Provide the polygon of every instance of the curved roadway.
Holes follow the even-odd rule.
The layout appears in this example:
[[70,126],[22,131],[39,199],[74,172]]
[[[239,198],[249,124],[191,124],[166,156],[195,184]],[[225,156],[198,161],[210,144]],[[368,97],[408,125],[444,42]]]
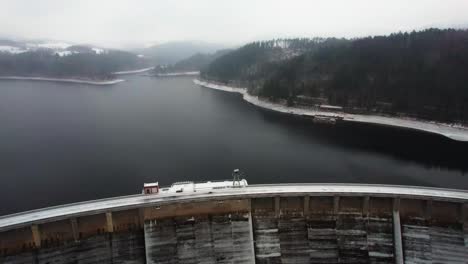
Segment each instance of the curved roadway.
[[172,193],[163,193],[152,195],[134,195],[82,202],[45,208],[8,215],[0,216],[0,232],[21,227],[27,226],[33,223],[37,224],[65,219],[72,217],[102,213],[110,211],[117,211],[177,202],[190,202],[208,200],[214,200],[259,197],[284,196],[300,196],[304,195],[317,196],[357,196],[390,197],[425,199],[460,202],[468,202],[468,191],[425,187],[381,185],[348,184],[270,184],[266,185],[251,185],[241,188],[233,188],[215,189],[207,191]]

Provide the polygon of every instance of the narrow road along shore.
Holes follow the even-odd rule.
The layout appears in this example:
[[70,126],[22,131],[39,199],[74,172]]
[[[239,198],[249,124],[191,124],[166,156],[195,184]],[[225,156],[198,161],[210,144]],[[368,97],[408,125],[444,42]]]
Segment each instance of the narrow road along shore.
[[146,68],[138,69],[126,71],[113,72],[112,74],[115,75],[123,75],[130,74],[141,73],[149,71],[154,69],[154,67],[150,67]]
[[155,76],[160,77],[170,77],[187,76],[196,76],[200,74],[200,72],[198,71],[189,71],[187,72],[179,72],[163,73],[159,73],[155,74]]
[[374,115],[338,113],[322,111],[311,109],[294,107],[290,107],[280,104],[271,102],[249,94],[248,93],[246,88],[232,87],[204,81],[197,79],[193,79],[194,83],[203,87],[229,92],[242,94],[244,100],[256,106],[278,112],[295,115],[308,116],[312,117],[317,115],[343,118],[343,121],[367,123],[414,129],[437,134],[442,135],[451,139],[458,141],[468,142],[468,128],[458,126],[451,124],[438,123],[433,121],[426,121],[407,118],[389,117]]

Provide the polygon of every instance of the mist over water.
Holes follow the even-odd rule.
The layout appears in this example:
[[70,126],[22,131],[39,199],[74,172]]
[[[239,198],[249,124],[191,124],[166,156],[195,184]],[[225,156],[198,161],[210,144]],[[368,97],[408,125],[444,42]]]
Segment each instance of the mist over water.
[[107,87],[39,82],[13,81],[0,81],[0,177],[2,189],[0,215],[53,205],[136,193],[140,192],[143,182],[159,181],[163,185],[189,180],[196,181],[229,179],[232,169],[239,168],[246,172],[248,183],[316,182],[376,183],[431,186],[468,189],[467,161],[468,144],[453,141],[443,137],[409,130],[359,124],[317,125],[308,120],[267,111],[248,104],[238,95],[202,88],[193,84],[191,78],[174,78],[160,79],[131,75],[126,82]]

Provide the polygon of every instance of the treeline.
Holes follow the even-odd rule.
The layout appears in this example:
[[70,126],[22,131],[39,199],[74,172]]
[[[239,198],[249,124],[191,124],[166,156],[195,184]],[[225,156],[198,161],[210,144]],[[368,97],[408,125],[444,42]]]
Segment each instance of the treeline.
[[91,52],[84,52],[71,54],[64,56],[60,56],[49,50],[37,50],[18,54],[5,53],[0,52],[0,75],[34,76],[55,77],[73,77],[95,79],[108,79],[112,78],[111,72],[117,71],[133,69],[146,66],[146,62],[134,54],[122,51],[113,50],[98,54]]
[[[219,59],[218,65],[213,63],[205,73],[207,77],[226,82],[235,80],[244,82],[254,93],[273,99],[287,99],[292,103],[299,98],[324,99],[329,103],[342,106],[351,111],[373,112],[377,111],[389,114],[399,114],[446,121],[468,121],[468,30],[448,30],[430,29],[419,32],[399,33],[386,36],[370,37],[346,41],[334,42],[332,46],[323,42],[317,47],[309,50],[300,55],[276,63],[272,65],[262,49],[257,52],[248,45]],[[256,69],[269,69],[265,72],[251,71],[252,62],[260,57],[263,62],[255,66]],[[246,53],[243,49],[252,50]]]
[[232,50],[224,49],[218,51],[214,53],[198,53],[191,56],[187,58],[181,60],[172,65],[163,65],[156,66],[154,72],[155,74],[160,73],[186,72],[189,71],[200,71],[205,68],[216,59],[230,52]]
[[225,82],[233,80],[237,80],[251,82],[255,82],[268,77],[275,68],[282,62],[300,55],[308,51],[312,51],[324,46],[333,45],[347,42],[347,40],[330,38],[331,39],[313,38],[315,39],[299,38],[294,39],[278,39],[266,41],[253,42],[216,59],[202,72],[202,76],[209,78],[213,78],[218,81]]

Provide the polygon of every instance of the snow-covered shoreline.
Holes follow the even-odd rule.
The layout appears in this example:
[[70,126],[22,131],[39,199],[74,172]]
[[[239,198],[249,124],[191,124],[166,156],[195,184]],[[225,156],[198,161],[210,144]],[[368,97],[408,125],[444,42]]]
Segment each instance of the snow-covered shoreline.
[[200,74],[200,72],[198,71],[189,71],[187,72],[179,72],[163,73],[159,73],[155,74],[155,76],[160,77],[170,77],[187,76],[196,76]]
[[311,109],[293,107],[289,107],[279,104],[260,99],[259,97],[248,94],[246,88],[240,88],[227,86],[194,79],[194,83],[203,87],[234,93],[238,93],[242,95],[244,100],[259,107],[283,113],[304,116],[313,116],[317,115],[343,118],[344,121],[376,124],[393,126],[405,128],[409,128],[437,134],[442,135],[454,140],[468,142],[468,128],[461,127],[450,124],[446,124],[429,121],[425,121],[407,118],[389,117],[374,115],[351,114],[320,111]]
[[141,73],[149,71],[154,69],[154,67],[150,67],[146,68],[138,69],[126,71],[113,72],[112,74],[117,75],[123,75],[130,74]]
[[55,82],[76,83],[80,84],[101,85],[111,85],[119,83],[124,81],[126,80],[120,79],[109,80],[103,81],[97,81],[80,79],[62,78],[58,78],[36,77],[14,76],[0,76],[0,80],[16,80],[37,81]]

